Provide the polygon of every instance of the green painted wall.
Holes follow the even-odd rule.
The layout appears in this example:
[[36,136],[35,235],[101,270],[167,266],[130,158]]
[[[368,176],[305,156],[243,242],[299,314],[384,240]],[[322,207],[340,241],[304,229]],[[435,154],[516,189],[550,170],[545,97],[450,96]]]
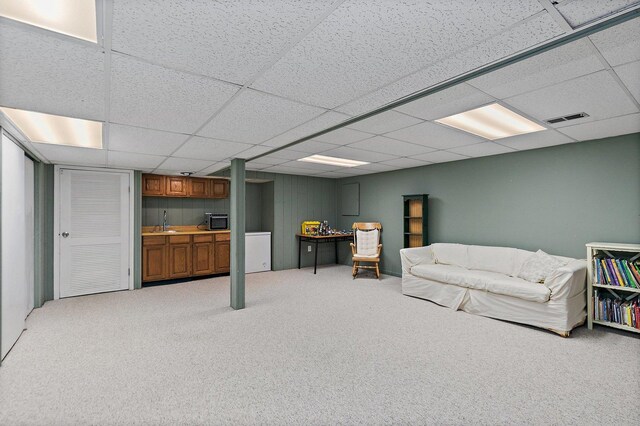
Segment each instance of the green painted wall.
[[54,212],[54,165],[35,162],[35,169],[35,260],[36,264],[35,273],[35,289],[34,294],[35,300],[34,307],[41,307],[45,301],[54,299],[53,282],[54,264],[53,266],[54,226],[53,216]]
[[134,203],[133,207],[134,211],[134,223],[133,227],[134,239],[134,244],[133,248],[134,252],[134,264],[132,269],[134,288],[138,289],[142,288],[142,238],[141,234],[142,218],[142,173],[139,171],[134,171],[133,192],[134,190]]
[[[167,210],[168,224],[176,226],[181,225],[198,225],[204,221],[205,213],[224,213],[229,214],[230,208],[230,199],[200,199],[155,197],[142,197],[142,226],[153,226],[162,224],[164,210]],[[261,208],[262,199],[261,184],[247,183],[246,191],[247,207],[247,231],[261,231]]]
[[[454,242],[470,244],[508,246],[531,250],[542,249],[548,253],[579,258],[586,258],[585,243],[592,241],[640,242],[640,133],[617,137],[507,154],[432,165],[372,175],[341,179],[339,183],[360,182],[360,217],[339,217],[339,226],[345,228],[355,221],[379,220],[383,225],[383,256],[381,267],[386,273],[399,274],[401,270],[398,252],[402,244],[402,194],[429,193],[429,224],[430,242]],[[349,256],[344,256],[341,261],[350,265]]]

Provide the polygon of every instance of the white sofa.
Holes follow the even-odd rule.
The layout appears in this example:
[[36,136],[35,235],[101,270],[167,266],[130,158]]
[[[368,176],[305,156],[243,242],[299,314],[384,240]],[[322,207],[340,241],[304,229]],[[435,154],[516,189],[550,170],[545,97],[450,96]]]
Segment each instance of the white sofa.
[[586,261],[556,256],[552,256],[566,264],[549,275],[543,284],[530,282],[517,277],[523,264],[534,252],[511,248],[438,243],[423,247],[400,250],[402,266],[402,290],[403,294],[432,301],[440,305],[474,314],[546,328],[566,337],[573,328],[583,323],[586,317]]

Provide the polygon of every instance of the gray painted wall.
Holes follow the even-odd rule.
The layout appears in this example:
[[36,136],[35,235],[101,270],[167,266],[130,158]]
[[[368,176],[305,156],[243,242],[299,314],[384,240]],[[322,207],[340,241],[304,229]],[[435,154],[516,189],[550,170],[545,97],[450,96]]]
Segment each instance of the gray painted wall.
[[[548,253],[579,258],[586,258],[585,242],[600,241],[636,243],[640,241],[640,133],[623,136],[495,156],[472,159],[364,176],[341,179],[339,183],[360,182],[360,216],[339,217],[340,227],[345,228],[355,221],[380,221],[383,225],[383,256],[381,267],[386,273],[399,274],[401,270],[398,252],[402,244],[402,194],[429,193],[429,224],[430,242],[454,242],[470,244],[508,246],[531,250],[542,249]],[[350,265],[350,257],[342,256],[342,261]]]

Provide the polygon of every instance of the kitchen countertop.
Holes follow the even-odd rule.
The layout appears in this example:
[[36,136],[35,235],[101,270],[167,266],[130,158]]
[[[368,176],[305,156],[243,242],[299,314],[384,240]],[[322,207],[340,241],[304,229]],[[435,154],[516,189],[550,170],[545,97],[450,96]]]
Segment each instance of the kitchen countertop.
[[183,235],[213,234],[222,233],[229,233],[231,230],[214,230],[210,231],[205,229],[201,229],[196,226],[172,226],[168,227],[171,232],[163,231],[161,226],[142,226],[142,236],[160,236]]

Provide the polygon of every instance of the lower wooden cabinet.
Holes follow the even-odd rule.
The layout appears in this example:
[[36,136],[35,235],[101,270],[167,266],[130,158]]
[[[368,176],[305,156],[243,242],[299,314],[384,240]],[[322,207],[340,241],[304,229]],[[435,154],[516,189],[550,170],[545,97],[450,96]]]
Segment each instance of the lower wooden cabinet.
[[228,273],[230,269],[230,233],[205,234],[188,234],[165,236],[143,236],[142,259],[143,265],[142,281],[147,282],[183,278],[221,273]]
[[165,243],[165,237],[143,237],[142,270],[142,281],[145,282],[162,280],[167,279],[168,273],[167,268],[168,264],[167,247]]
[[216,272],[214,260],[214,248],[213,235],[193,235],[192,256],[192,275],[205,275],[212,274]]

